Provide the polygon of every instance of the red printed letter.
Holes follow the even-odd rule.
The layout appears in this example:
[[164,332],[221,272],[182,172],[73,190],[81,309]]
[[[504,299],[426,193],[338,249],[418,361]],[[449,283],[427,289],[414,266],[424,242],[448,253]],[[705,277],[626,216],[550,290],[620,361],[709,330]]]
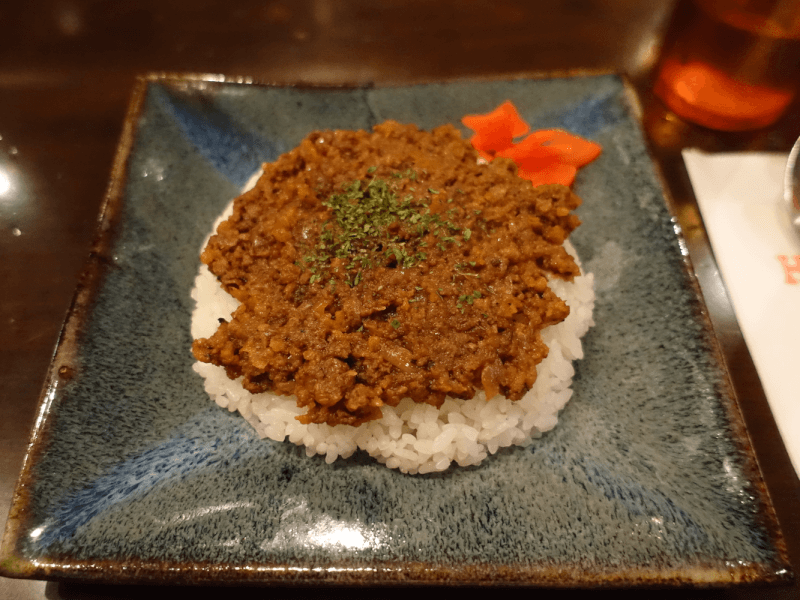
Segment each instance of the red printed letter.
[[785,271],[786,279],[786,283],[792,285],[800,284],[800,280],[794,278],[793,275],[800,276],[800,255],[796,255],[793,257],[794,263],[793,265],[789,263],[789,258],[785,255],[778,255],[777,257]]

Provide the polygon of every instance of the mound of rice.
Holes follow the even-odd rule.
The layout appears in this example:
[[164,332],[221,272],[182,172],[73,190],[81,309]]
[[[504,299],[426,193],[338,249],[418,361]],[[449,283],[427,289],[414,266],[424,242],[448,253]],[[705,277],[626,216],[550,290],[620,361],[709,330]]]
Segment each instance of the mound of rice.
[[[592,274],[582,274],[571,283],[553,278],[549,287],[571,307],[567,320],[543,330],[542,337],[549,348],[549,354],[538,366],[536,384],[522,399],[515,402],[498,395],[487,402],[482,391],[469,400],[447,398],[440,408],[406,399],[394,407],[382,406],[383,417],[356,427],[346,425],[302,424],[294,418],[304,412],[296,403],[294,396],[279,396],[268,393],[252,394],[226,375],[224,368],[212,364],[196,362],[192,368],[204,378],[206,391],[218,405],[231,411],[238,411],[256,430],[261,437],[305,446],[307,455],[323,454],[327,463],[349,457],[360,448],[388,467],[412,474],[445,471],[455,462],[460,466],[477,465],[500,448],[514,445],[525,446],[556,425],[559,413],[573,394],[570,387],[574,371],[571,361],[583,357],[581,338],[593,324],[592,316],[594,303],[593,278]],[[197,305],[192,315],[191,333],[194,339],[211,336],[217,328],[219,318],[229,319],[239,302],[225,292],[205,265],[201,265],[191,294]],[[214,225],[212,232],[232,211],[232,202]],[[580,265],[574,248],[566,241],[565,246]]]

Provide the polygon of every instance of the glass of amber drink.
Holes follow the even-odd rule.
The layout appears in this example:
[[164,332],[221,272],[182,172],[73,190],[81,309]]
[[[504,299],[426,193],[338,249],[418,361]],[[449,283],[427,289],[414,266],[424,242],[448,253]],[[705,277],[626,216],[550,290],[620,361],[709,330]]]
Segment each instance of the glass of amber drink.
[[782,115],[795,96],[800,75],[800,0],[691,0],[692,17],[664,50],[654,91],[675,114],[685,119],[713,129],[729,131],[744,131],[769,126]]

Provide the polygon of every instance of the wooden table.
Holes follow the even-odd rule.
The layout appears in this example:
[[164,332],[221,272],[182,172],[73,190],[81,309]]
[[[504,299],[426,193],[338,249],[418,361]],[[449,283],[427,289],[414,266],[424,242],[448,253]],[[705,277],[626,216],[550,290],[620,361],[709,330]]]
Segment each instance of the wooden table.
[[[714,260],[679,151],[689,144],[712,150],[753,149],[787,150],[800,132],[799,106],[773,128],[751,134],[726,135],[695,128],[673,118],[650,94],[652,72],[671,16],[681,19],[671,0],[556,0],[536,3],[517,0],[385,0],[242,0],[224,3],[211,0],[140,1],[34,0],[0,6],[0,167],[9,175],[11,188],[0,197],[0,409],[0,524],[3,528],[32,423],[46,368],[88,250],[135,75],[156,71],[211,73],[250,77],[261,82],[354,83],[405,83],[460,78],[497,78],[537,73],[605,70],[628,73],[642,95],[645,128],[672,195],[674,211],[682,227],[763,473],[784,531],[795,571],[800,571],[800,483],[788,461]],[[97,598],[158,596],[182,590],[49,583],[0,579],[1,598]],[[695,595],[719,597],[800,598],[800,586],[764,590],[698,591]],[[339,590],[325,596],[366,595],[368,590]],[[649,595],[677,595],[672,590]],[[249,589],[244,597],[263,593]],[[193,590],[202,597],[214,592]]]

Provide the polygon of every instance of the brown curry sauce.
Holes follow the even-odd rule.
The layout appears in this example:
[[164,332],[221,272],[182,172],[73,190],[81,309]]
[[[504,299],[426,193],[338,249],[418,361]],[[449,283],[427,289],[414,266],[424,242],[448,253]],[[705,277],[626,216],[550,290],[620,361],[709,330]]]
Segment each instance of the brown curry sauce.
[[242,386],[254,393],[294,394],[307,412],[299,418],[302,422],[358,425],[381,416],[381,405],[397,405],[404,396],[439,407],[446,397],[471,398],[479,388],[517,401],[535,383],[537,364],[548,354],[539,332],[565,318],[570,310],[547,286],[548,275],[571,280],[580,270],[562,244],[580,222],[572,212],[581,202],[565,185],[533,186],[516,175],[516,166],[506,158],[479,165],[477,152],[449,125],[426,132],[388,120],[372,131],[325,131],[312,133],[295,149],[267,165],[256,186],[235,200],[233,215],[221,224],[200,257],[228,292],[242,303],[229,321],[222,322],[213,337],[195,340],[192,351],[198,360],[223,366],[231,379],[242,377]]

